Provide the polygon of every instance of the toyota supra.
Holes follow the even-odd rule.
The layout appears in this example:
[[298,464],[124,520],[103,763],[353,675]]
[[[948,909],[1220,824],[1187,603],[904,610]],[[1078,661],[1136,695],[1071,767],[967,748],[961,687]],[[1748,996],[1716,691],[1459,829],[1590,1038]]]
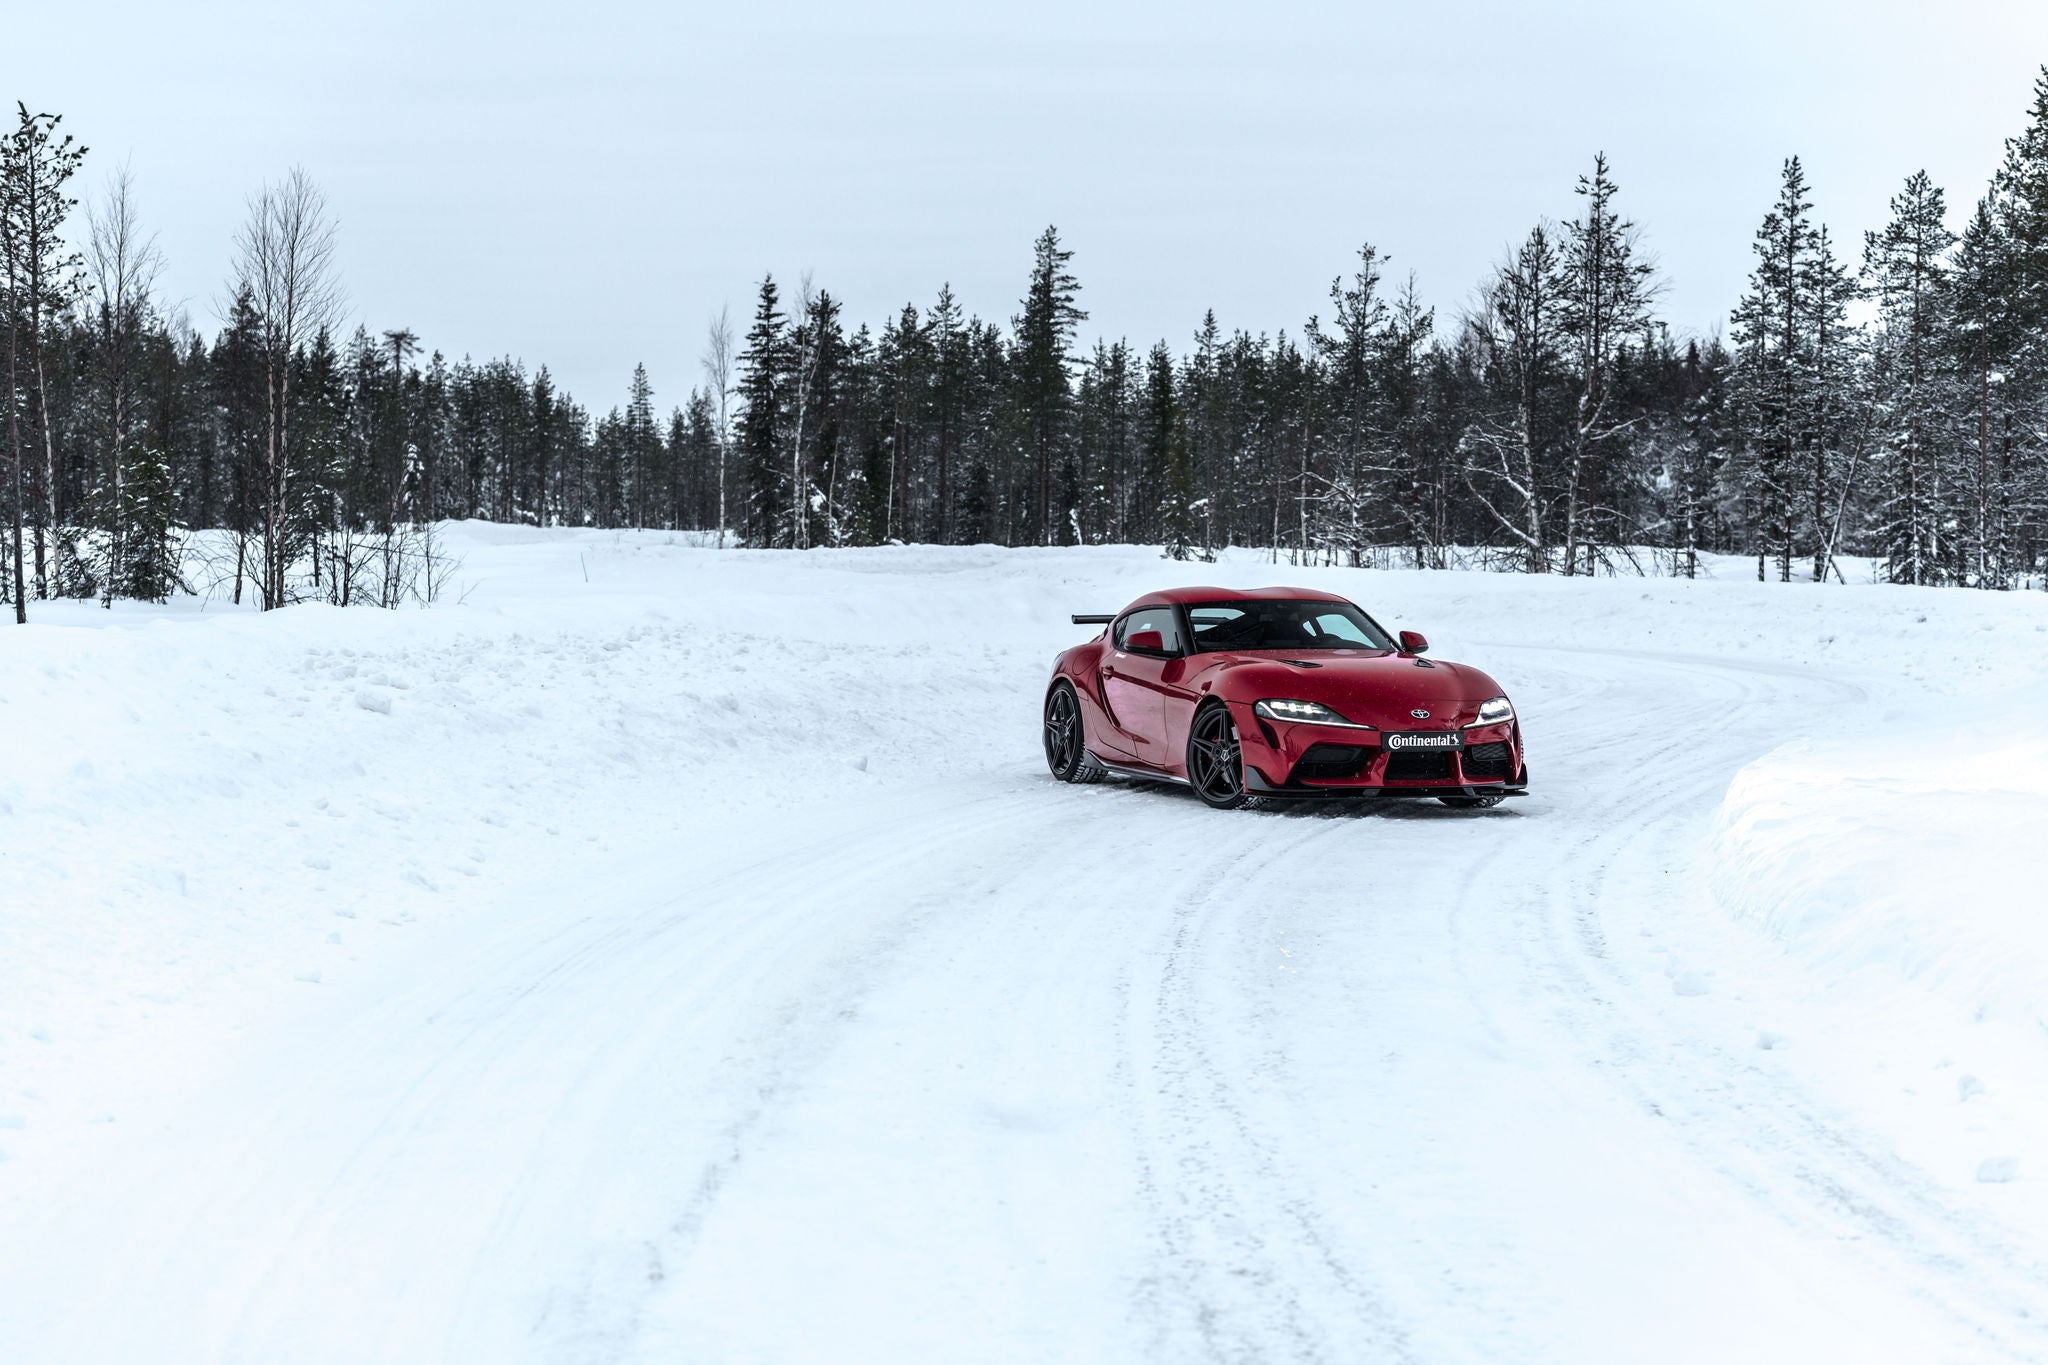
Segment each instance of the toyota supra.
[[1185,784],[1211,807],[1230,809],[1263,799],[1424,797],[1464,810],[1490,808],[1527,791],[1528,773],[1516,709],[1499,684],[1475,667],[1427,657],[1428,641],[1414,630],[1391,634],[1352,602],[1326,592],[1280,587],[1246,590],[1192,587],[1147,594],[1114,615],[1073,615],[1074,624],[1103,626],[1099,636],[1059,654],[1043,703],[1044,751],[1052,774],[1061,781],[1086,784],[1111,774]]

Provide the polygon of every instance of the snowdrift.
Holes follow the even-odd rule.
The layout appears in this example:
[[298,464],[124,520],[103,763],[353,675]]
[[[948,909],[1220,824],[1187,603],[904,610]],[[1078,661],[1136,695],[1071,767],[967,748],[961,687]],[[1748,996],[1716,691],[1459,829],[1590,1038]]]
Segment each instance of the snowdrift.
[[2043,722],[2048,686],[1969,701],[1969,721],[1893,718],[1852,738],[1798,740],[1755,762],[1734,778],[1704,859],[1714,894],[1732,912],[1756,922],[1818,968],[1849,976],[1890,975],[1938,994],[1972,1018],[2048,1025],[2048,728]]

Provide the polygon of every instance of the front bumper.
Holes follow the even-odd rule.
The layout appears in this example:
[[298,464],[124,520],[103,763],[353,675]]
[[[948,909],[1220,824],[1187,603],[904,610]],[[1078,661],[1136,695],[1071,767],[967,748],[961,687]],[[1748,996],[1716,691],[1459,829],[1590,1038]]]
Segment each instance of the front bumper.
[[1388,751],[1381,732],[1368,727],[1268,720],[1245,708],[1237,720],[1247,790],[1261,795],[1308,797],[1419,797],[1521,795],[1527,791],[1527,771],[1518,722],[1455,728],[1463,743],[1453,751]]

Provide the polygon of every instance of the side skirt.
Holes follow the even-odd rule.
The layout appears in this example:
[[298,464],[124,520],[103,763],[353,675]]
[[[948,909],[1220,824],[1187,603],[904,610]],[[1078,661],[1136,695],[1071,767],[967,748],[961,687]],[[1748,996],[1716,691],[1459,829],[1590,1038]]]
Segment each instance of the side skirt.
[[1091,751],[1087,751],[1090,759],[1112,775],[1131,779],[1170,783],[1185,786],[1190,785],[1185,778],[1159,770],[1126,766],[1112,763],[1102,759]]

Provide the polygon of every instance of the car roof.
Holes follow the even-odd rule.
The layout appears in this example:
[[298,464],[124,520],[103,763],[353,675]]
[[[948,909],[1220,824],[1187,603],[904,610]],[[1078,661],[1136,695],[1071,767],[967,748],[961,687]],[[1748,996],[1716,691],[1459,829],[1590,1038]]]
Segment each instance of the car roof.
[[1208,586],[1197,586],[1167,589],[1147,594],[1134,601],[1126,608],[1126,612],[1148,606],[1239,601],[1278,600],[1299,600],[1349,602],[1346,598],[1327,591],[1283,586],[1248,589],[1233,589]]

